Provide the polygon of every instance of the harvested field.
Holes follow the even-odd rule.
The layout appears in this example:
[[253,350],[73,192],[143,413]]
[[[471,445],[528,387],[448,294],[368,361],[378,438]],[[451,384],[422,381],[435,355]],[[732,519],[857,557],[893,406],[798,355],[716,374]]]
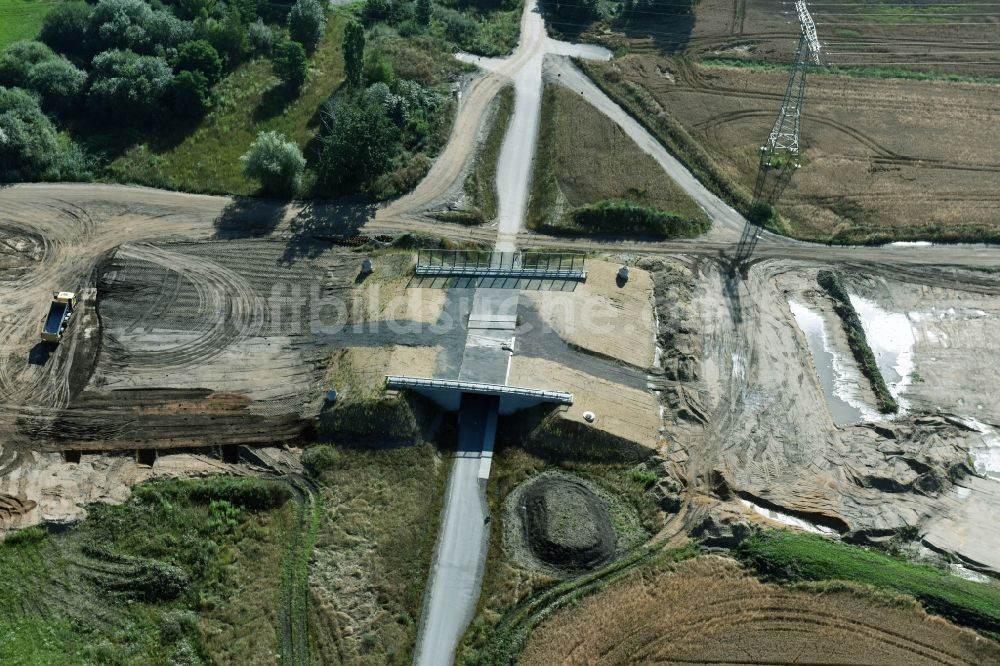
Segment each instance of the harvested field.
[[[588,279],[570,292],[525,291],[520,300],[532,305],[540,319],[566,343],[593,355],[618,360],[633,367],[644,370],[652,364],[654,352],[654,326],[652,310],[652,282],[648,271],[631,268],[628,282],[621,286],[616,285],[616,275],[620,265],[608,261],[589,260],[586,265]],[[531,331],[519,331],[518,336],[531,335]]]
[[[993,48],[999,17],[995,6],[988,3],[957,4],[928,0],[872,3],[865,0],[845,0],[837,3],[809,3],[825,53],[826,62],[833,65],[929,72],[975,77],[995,75],[1000,59]],[[695,4],[693,15],[666,10],[639,14],[630,22],[615,22],[610,32],[588,31],[586,37],[613,45],[627,40],[632,52],[682,53],[690,57],[735,57],[791,63],[799,32],[793,11],[781,0],[701,0]]]
[[532,188],[527,215],[527,224],[530,228],[551,227],[580,231],[568,218],[573,209],[607,200],[631,202],[673,213],[685,218],[705,219],[704,215],[692,199],[675,184],[652,157],[640,150],[621,128],[569,89],[555,84],[545,85],[541,113],[543,121],[536,150]]
[[[851,242],[921,238],[947,240],[995,238],[996,191],[1000,189],[1000,166],[993,157],[1000,152],[990,128],[997,111],[996,85],[814,75],[809,80],[802,124],[803,166],[795,174],[777,206],[790,223],[787,232],[802,238]],[[619,101],[649,123],[660,114],[681,128],[714,164],[714,170],[748,196],[756,178],[758,150],[774,121],[787,80],[787,72],[745,67],[706,67],[651,53],[634,53],[608,64],[587,64],[587,68]]]
[[704,556],[666,569],[640,570],[555,615],[535,631],[518,663],[527,665],[572,664],[627,664],[657,662],[705,663],[942,664],[984,664],[1000,660],[1000,646],[929,616],[913,604],[899,602],[890,606],[871,596],[849,591],[810,592],[760,583],[729,560]]

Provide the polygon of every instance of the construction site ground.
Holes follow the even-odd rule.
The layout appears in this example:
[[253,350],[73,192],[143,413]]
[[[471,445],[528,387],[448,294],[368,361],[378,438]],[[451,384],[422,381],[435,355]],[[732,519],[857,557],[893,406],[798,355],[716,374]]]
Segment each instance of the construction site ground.
[[[669,537],[692,532],[724,543],[745,524],[784,525],[873,545],[915,533],[908,545],[971,576],[1000,575],[1000,527],[992,518],[1000,501],[1000,404],[995,394],[1000,348],[990,340],[1000,311],[1000,257],[992,246],[827,247],[764,234],[751,261],[735,264],[743,217],[711,197],[682,167],[660,156],[657,161],[715,220],[707,238],[656,244],[634,239],[557,239],[503,226],[503,241],[523,247],[567,247],[597,254],[587,283],[523,285],[508,383],[574,393],[574,404],[553,417],[645,448],[654,457],[618,480],[652,484],[644,501],[672,509],[658,516]],[[496,227],[462,227],[428,219],[423,212],[445,208],[474,151],[483,114],[502,85],[530,67],[539,76],[548,41],[529,2],[524,24],[535,26],[515,55],[464,87],[453,138],[418,189],[377,210],[359,201],[278,203],[99,185],[31,185],[0,188],[0,528],[77,520],[91,501],[121,502],[131,486],[153,475],[293,470],[333,387],[368,398],[381,393],[380,375],[391,372],[455,379],[462,364],[475,283],[427,284],[409,277],[414,253],[387,251],[402,234],[434,234],[452,243],[497,241]],[[873,92],[885,80],[817,78],[813,138],[806,139],[806,162],[787,193],[788,201],[832,234],[852,226],[823,213],[856,177],[882,184],[845,196],[882,225],[923,223],[938,214],[946,225],[987,224],[995,170],[977,134],[947,143],[923,104],[939,105],[953,131],[986,132],[996,97],[986,85],[890,82],[890,97]],[[345,523],[327,522],[326,563],[354,582],[311,577],[331,636],[355,635],[386,619],[370,586],[379,569],[363,566],[386,547],[421,556],[382,564],[418,567],[420,575],[394,585],[392,594],[412,596],[399,612],[412,618],[431,547],[417,538],[434,528],[443,480],[437,455],[427,444],[416,461],[389,461],[420,466],[421,476],[406,491],[423,502],[408,524],[396,512],[398,477],[359,484],[359,496],[329,494]],[[782,73],[705,67],[644,52],[639,43],[617,67],[684,123],[741,182],[780,99]],[[896,416],[879,416],[816,275],[822,269],[836,270],[856,302],[877,361],[902,409]],[[66,289],[81,295],[73,322],[59,346],[41,345],[37,334],[53,293]],[[415,631],[408,627],[316,647],[322,655],[356,654],[373,640],[405,661]],[[868,612],[837,600],[806,615],[807,638],[836,646],[845,629],[828,623],[831,615]],[[885,662],[910,658],[923,639],[908,618],[892,643],[881,625],[863,634],[886,649]],[[623,128],[632,118],[588,83],[584,97]],[[263,463],[220,465],[213,451],[238,445]],[[349,529],[365,532],[368,511],[386,511],[385,531],[356,541]],[[966,661],[965,642],[942,637],[950,652],[920,654]],[[830,382],[836,397],[859,411],[856,420],[833,415]],[[366,243],[376,266],[373,276],[360,274],[362,255],[349,247]],[[579,71],[564,58],[548,71],[578,83]],[[927,146],[896,145],[881,132],[906,133]],[[744,128],[740,105],[746,97],[762,101]],[[499,197],[526,189],[528,180],[515,173]],[[767,635],[720,632],[769,648]],[[619,260],[634,266],[629,283],[614,280]],[[356,545],[349,561],[338,561],[329,546]],[[735,18],[722,32],[726,45],[741,31]],[[775,606],[770,590],[749,619]],[[298,579],[311,560],[293,552]],[[64,461],[63,451],[83,452],[80,463]],[[656,33],[639,38],[669,50]],[[656,141],[630,125],[644,143]]]

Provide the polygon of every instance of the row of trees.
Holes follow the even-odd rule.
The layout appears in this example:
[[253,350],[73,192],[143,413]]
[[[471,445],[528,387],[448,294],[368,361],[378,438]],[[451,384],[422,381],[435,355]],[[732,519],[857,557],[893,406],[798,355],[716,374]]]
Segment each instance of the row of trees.
[[[161,124],[199,118],[213,105],[213,88],[229,70],[253,55],[271,55],[276,75],[294,92],[305,82],[308,66],[307,52],[316,48],[327,26],[324,5],[318,0],[299,0],[287,11],[263,0],[152,0],[99,0],[95,5],[74,1],[58,4],[44,19],[39,41],[15,42],[0,54],[0,83],[6,106],[0,114],[0,179],[10,181],[82,177],[87,167],[83,152],[57,130],[53,118],[85,134],[97,125],[111,127]],[[285,20],[291,40],[263,22],[263,18]]]
[[275,72],[294,89],[303,84],[307,67],[306,53],[315,49],[326,28],[325,12],[319,0],[297,0],[287,15],[287,26],[293,41],[285,41],[275,48],[277,37],[258,15],[257,0],[230,0],[229,4],[212,0],[175,0],[166,8],[156,9],[142,0],[100,0],[94,7],[83,2],[70,2],[56,6],[43,22],[41,42],[22,42],[11,46],[0,57],[0,85],[25,88],[38,94],[46,111],[57,113],[77,112],[82,95],[96,120],[132,124],[160,119],[164,109],[187,117],[203,115],[212,101],[211,89],[226,72],[253,54],[275,54]]
[[[346,85],[322,105],[320,112],[322,122],[318,151],[311,157],[320,191],[335,192],[357,185],[377,196],[387,196],[397,192],[374,186],[376,181],[395,168],[403,167],[406,159],[432,151],[431,136],[436,114],[446,99],[442,93],[411,80],[397,78],[390,63],[379,57],[366,57],[366,35],[364,27],[358,22],[351,22],[345,28],[343,49]],[[242,159],[243,171],[246,177],[260,182],[265,193],[276,195],[294,194],[300,187],[306,162],[296,144],[273,132],[264,132],[259,135]]]

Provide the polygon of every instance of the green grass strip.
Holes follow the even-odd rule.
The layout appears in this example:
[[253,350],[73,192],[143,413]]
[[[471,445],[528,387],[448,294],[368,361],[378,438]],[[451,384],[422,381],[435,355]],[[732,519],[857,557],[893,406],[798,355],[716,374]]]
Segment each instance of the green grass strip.
[[979,583],[967,580],[930,566],[915,564],[899,558],[814,535],[778,530],[759,532],[743,541],[734,553],[741,561],[768,577],[786,581],[848,581],[914,597],[927,608],[957,623],[969,626],[995,637],[1000,636],[1000,585]]
[[898,405],[888,388],[878,366],[874,355],[867,340],[861,321],[851,301],[838,276],[830,271],[823,270],[818,273],[817,282],[835,301],[834,309],[840,318],[852,352],[862,372],[870,380],[881,413],[898,413]]
[[[1000,77],[988,76],[977,76],[931,71],[918,71],[900,68],[857,67],[821,66],[811,68],[810,74],[844,77],[887,79],[903,79],[908,80],[987,84],[1000,84]],[[700,65],[707,67],[723,67],[747,69],[761,71],[788,71],[792,65],[785,63],[779,63],[763,61],[721,58],[705,58],[698,61]],[[959,61],[955,65],[962,65]]]

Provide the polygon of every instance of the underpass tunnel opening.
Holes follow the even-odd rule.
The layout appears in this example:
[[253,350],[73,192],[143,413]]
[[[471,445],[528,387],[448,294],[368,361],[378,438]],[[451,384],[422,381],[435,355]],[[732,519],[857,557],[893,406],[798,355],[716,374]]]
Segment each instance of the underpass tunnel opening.
[[158,457],[158,451],[155,449],[146,448],[148,449],[138,449],[136,452],[136,460],[138,464],[150,467],[153,467]]
[[460,407],[458,415],[459,424],[458,452],[470,452],[491,451],[495,437],[500,403],[499,396],[470,393],[463,393],[460,398]]

